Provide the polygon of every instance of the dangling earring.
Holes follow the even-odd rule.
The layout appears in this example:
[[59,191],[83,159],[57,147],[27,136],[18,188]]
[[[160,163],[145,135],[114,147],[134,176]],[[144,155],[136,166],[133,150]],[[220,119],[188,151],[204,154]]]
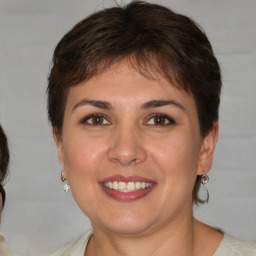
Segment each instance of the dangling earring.
[[62,182],[63,182],[67,181],[66,182],[65,184],[64,182],[63,189],[65,192],[69,192],[70,188],[70,186],[67,180],[68,179],[65,179],[63,175],[63,170],[61,173],[61,178]]
[[201,184],[205,185],[206,184],[209,182],[209,176],[206,174],[205,174],[201,176]]

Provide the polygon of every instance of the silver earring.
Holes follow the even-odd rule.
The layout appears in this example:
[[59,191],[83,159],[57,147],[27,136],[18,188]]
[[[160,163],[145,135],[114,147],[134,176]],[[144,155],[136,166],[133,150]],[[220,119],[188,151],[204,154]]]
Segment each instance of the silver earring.
[[206,174],[205,174],[201,176],[201,184],[205,185],[206,184],[209,182],[209,176]]
[[65,179],[63,175],[63,170],[61,173],[61,179],[63,183],[64,181],[63,189],[65,192],[69,192],[70,188],[70,186],[67,180],[68,179]]

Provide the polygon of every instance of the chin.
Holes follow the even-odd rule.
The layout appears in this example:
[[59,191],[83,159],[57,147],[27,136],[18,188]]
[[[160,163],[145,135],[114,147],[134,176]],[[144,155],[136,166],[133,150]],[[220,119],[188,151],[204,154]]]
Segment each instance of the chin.
[[96,222],[92,222],[93,229],[98,227],[96,226],[100,226],[109,231],[113,233],[127,235],[133,235],[145,233],[156,221],[152,219],[152,215],[150,219],[145,217],[146,215],[141,214],[137,215],[133,213],[133,214],[129,213],[123,214],[118,213],[120,214],[113,214],[108,218],[101,219],[101,218]]
[[136,224],[138,223],[127,223],[123,224],[119,223],[115,223],[114,225],[110,225],[106,226],[106,227],[110,232],[121,235],[139,235],[147,232],[149,229],[151,225],[143,225],[142,223]]

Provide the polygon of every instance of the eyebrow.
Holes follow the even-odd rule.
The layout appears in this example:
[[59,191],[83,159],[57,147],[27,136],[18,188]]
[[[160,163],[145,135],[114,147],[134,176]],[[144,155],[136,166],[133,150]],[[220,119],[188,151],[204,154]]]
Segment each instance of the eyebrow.
[[[177,107],[182,110],[185,111],[185,107],[181,104],[178,102],[174,100],[153,100],[142,104],[141,109],[147,109],[160,107],[170,105]],[[75,105],[72,110],[73,111],[80,106],[89,105],[102,109],[109,110],[109,109],[113,109],[113,107],[110,103],[106,101],[96,100],[83,99],[76,104]]]
[[103,109],[113,109],[112,105],[109,102],[96,100],[94,100],[84,99],[80,101],[76,104],[75,105],[72,110],[73,111],[77,108],[81,106],[87,105],[91,105],[98,108]]
[[173,106],[177,107],[182,110],[185,111],[185,107],[181,104],[178,102],[174,100],[154,100],[147,102],[142,105],[142,109],[144,109],[155,108],[169,105],[173,105]]

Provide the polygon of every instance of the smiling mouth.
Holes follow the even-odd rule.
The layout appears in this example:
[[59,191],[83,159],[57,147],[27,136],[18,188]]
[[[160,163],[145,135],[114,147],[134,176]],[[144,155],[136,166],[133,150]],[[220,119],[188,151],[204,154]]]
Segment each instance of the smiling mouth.
[[110,197],[118,201],[127,202],[135,201],[147,196],[153,190],[157,183],[153,181],[142,177],[137,176],[133,176],[125,177],[120,175],[116,175],[107,178],[103,180],[99,183],[104,192]]
[[135,182],[129,181],[131,182],[115,181],[111,181],[107,182],[104,182],[103,185],[106,188],[121,192],[127,193],[129,192],[133,192],[139,190],[144,190],[152,187],[153,185],[153,183],[147,182]]

